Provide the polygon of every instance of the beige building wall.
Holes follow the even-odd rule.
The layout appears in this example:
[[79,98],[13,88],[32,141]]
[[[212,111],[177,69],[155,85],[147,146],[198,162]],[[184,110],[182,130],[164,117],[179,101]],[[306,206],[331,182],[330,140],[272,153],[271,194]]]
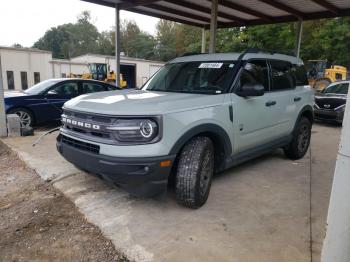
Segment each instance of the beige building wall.
[[15,90],[22,90],[21,72],[25,72],[27,75],[27,81],[28,87],[34,85],[34,73],[38,73],[41,81],[46,79],[51,78],[51,72],[49,62],[52,59],[51,52],[35,50],[36,49],[26,49],[14,48],[0,47],[0,56],[2,68],[3,81],[4,89],[8,91],[8,81],[7,72],[13,72],[14,80],[14,86]]
[[87,73],[89,72],[88,65],[89,64],[71,62],[70,60],[66,60],[52,59],[54,60],[50,61],[52,68],[52,77],[55,78],[63,78],[67,77],[71,74],[80,74]]
[[[92,54],[88,54],[70,59],[71,60],[61,59],[52,59],[52,52],[28,48],[0,47],[0,56],[2,68],[3,82],[4,90],[8,90],[9,88],[7,76],[7,71],[13,72],[14,84],[14,89],[18,91],[22,89],[21,72],[26,72],[27,76],[27,84],[29,88],[35,84],[34,77],[34,72],[40,77],[40,81],[46,80],[52,78],[60,78],[67,77],[71,74],[81,74],[89,72],[88,65],[90,63],[105,63],[110,66],[110,70],[115,70],[116,64],[116,59],[112,56],[108,56]],[[121,56],[121,65],[129,65],[135,67],[135,80],[137,88],[141,86],[157,71],[165,64],[163,62],[139,59],[135,58],[125,57]]]

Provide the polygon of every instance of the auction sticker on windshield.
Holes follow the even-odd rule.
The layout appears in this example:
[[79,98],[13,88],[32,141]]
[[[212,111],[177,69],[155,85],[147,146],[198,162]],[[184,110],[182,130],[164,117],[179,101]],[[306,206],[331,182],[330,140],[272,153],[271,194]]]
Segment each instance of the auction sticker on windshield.
[[218,69],[222,67],[223,63],[201,63],[198,68],[211,68]]

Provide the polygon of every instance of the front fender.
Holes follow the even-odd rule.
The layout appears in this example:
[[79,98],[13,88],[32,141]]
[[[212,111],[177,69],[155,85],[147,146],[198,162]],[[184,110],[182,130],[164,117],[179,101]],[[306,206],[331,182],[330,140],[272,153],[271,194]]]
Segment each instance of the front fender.
[[216,137],[216,139],[218,139],[222,145],[226,156],[230,156],[232,152],[232,146],[230,138],[226,131],[223,128],[216,124],[209,123],[207,124],[201,124],[197,126],[193,127],[183,134],[176,142],[173,146],[170,151],[170,154],[175,154],[179,153],[182,147],[192,138],[200,134],[209,134]]

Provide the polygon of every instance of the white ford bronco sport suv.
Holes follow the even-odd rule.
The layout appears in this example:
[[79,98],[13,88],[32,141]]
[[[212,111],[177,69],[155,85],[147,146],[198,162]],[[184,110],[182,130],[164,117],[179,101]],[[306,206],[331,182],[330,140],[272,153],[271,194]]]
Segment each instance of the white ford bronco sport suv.
[[302,61],[295,57],[249,49],[245,53],[206,54],[185,56],[177,58],[169,62],[160,70],[139,90],[112,91],[79,96],[65,103],[62,118],[62,125],[57,141],[58,150],[64,158],[81,169],[114,183],[134,195],[150,196],[165,191],[169,180],[174,181],[177,199],[182,205],[197,209],[207,201],[213,174],[278,148],[282,148],[289,159],[301,159],[308,150],[313,120],[314,93],[308,85],[306,74]]

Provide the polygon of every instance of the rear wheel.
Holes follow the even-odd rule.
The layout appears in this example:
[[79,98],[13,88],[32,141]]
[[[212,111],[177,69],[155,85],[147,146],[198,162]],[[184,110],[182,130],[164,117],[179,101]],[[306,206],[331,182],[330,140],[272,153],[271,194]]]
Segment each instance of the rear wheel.
[[180,155],[177,169],[176,180],[176,194],[178,202],[190,208],[198,208],[204,204],[207,200],[210,190],[214,167],[214,149],[212,141],[207,137],[196,137],[187,143],[183,149]]
[[34,124],[34,119],[32,113],[28,110],[24,108],[17,108],[9,111],[9,114],[15,114],[19,116],[21,122],[21,126],[24,127],[32,127]]
[[294,132],[292,140],[288,146],[284,149],[285,155],[289,158],[293,160],[296,160],[302,158],[306,153],[310,144],[311,134],[311,128],[312,126],[310,121],[306,117],[302,117],[297,125],[295,132]]

